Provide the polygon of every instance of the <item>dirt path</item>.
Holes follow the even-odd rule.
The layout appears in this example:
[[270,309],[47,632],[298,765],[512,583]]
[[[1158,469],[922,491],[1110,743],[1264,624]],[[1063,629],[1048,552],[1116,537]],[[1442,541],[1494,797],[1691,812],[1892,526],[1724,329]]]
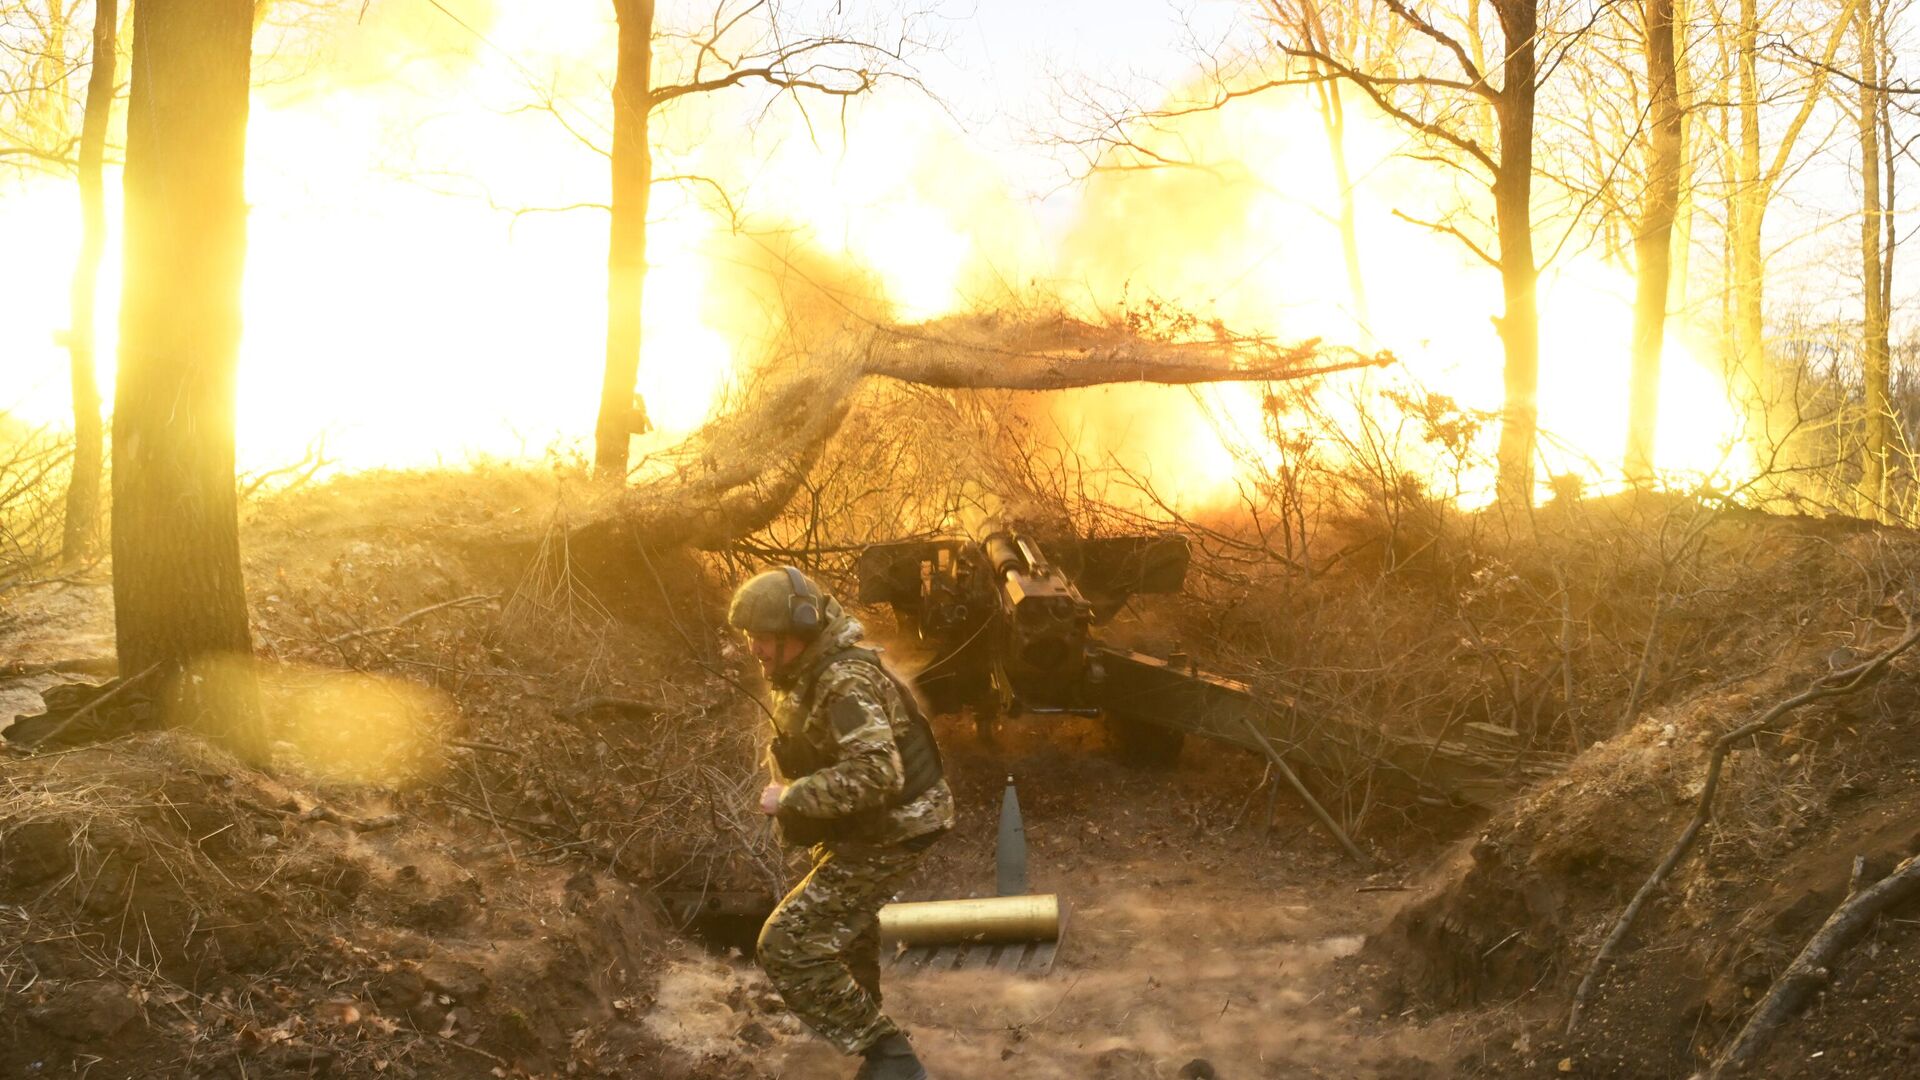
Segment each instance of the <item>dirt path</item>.
[[[1446,1027],[1423,1028],[1373,1012],[1375,978],[1357,954],[1366,935],[1384,924],[1405,894],[1356,892],[1367,879],[1283,796],[1269,836],[1259,762],[1238,750],[1192,745],[1171,772],[1140,772],[1117,764],[1094,723],[1026,720],[1009,725],[995,745],[979,744],[968,725],[943,721],[940,732],[962,813],[954,835],[936,848],[909,898],[958,897],[990,893],[998,807],[1008,773],[1016,777],[1025,813],[1034,891],[1059,893],[1070,913],[1067,937],[1053,972],[1040,978],[950,972],[889,979],[891,1011],[911,1028],[935,1076],[1139,1080],[1181,1077],[1426,1077],[1451,1073]],[[854,1066],[808,1035],[783,1011],[751,963],[667,948],[650,1003],[632,1006],[647,1033],[683,1051],[680,1077],[736,1076],[743,1060],[760,1075],[798,1079],[850,1077]],[[39,660],[107,652],[111,644],[104,591],[86,590],[53,599],[43,618],[0,634],[12,656]],[[509,1005],[535,1006],[512,995],[510,982],[499,993]],[[40,687],[30,681],[10,687],[24,697]],[[630,1006],[610,998],[606,1007],[618,1017]]]
[[[1446,1074],[1446,1035],[1369,1013],[1371,980],[1357,955],[1366,934],[1385,922],[1404,894],[1355,892],[1362,879],[1283,802],[1271,841],[1261,838],[1262,799],[1231,829],[1260,773],[1256,763],[1232,751],[1195,746],[1172,774],[1143,774],[1122,768],[1098,752],[1098,735],[1086,725],[1052,729],[1034,725],[1010,731],[998,748],[982,748],[958,730],[943,730],[964,816],[915,894],[926,897],[984,892],[991,872],[991,836],[1001,774],[1010,768],[1020,777],[1036,891],[1057,891],[1071,908],[1067,939],[1054,970],[1044,978],[1013,978],[964,971],[904,976],[887,982],[890,1009],[912,1029],[934,1076],[1140,1080],[1181,1077],[1420,1077]],[[798,1036],[772,1049],[771,1073],[796,1080],[851,1075],[850,1064],[814,1041]]]
[[[1095,1077],[1123,1080],[1211,1074],[1185,1065],[1201,1058],[1222,1077],[1409,1076],[1433,1072],[1424,1063],[1419,1034],[1377,1026],[1347,1007],[1332,962],[1357,951],[1374,911],[1349,910],[1329,919],[1313,890],[1298,889],[1264,896],[1187,885],[1113,893],[1080,906],[1068,959],[1045,980],[1009,980],[969,973],[924,976],[894,985],[897,1012],[918,1031],[927,1059],[948,1076]],[[809,1048],[792,1052],[780,1074],[795,1077],[838,1075]]]

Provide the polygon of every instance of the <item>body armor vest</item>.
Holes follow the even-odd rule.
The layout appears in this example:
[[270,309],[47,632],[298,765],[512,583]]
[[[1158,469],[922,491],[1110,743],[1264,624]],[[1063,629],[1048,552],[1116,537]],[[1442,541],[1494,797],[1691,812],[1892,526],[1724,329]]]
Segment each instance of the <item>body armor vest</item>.
[[[800,717],[810,716],[817,679],[831,664],[850,658],[872,665],[896,687],[906,716],[905,724],[893,724],[893,740],[902,762],[904,777],[903,789],[885,805],[868,811],[831,819],[812,818],[782,810],[778,816],[782,832],[791,843],[809,845],[829,840],[854,838],[865,826],[883,818],[890,810],[908,805],[942,780],[944,772],[941,756],[929,722],[911,689],[883,664],[874,650],[853,646],[825,653],[805,674],[794,695]],[[833,764],[798,732],[788,735],[776,731],[770,749],[782,773],[793,781]]]

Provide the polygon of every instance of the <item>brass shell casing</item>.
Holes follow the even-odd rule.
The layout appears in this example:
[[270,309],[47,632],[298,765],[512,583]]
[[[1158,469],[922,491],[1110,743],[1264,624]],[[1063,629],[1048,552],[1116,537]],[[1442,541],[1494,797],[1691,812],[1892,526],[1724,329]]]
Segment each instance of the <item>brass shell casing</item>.
[[883,907],[879,913],[881,938],[884,942],[917,945],[951,943],[999,943],[1055,940],[1060,928],[1060,906],[1056,893],[892,904]]

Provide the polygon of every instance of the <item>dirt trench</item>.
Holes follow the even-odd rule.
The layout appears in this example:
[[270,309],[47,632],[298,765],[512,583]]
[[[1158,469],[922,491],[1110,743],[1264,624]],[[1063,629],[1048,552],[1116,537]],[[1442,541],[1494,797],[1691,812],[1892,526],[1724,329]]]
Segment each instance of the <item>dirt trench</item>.
[[[392,525],[385,502],[329,500],[264,510],[251,535],[250,598],[261,639],[305,681],[330,664],[362,669],[398,662],[458,707],[437,732],[447,764],[438,779],[367,783],[314,775],[303,764],[265,775],[190,748],[191,738],[144,735],[55,758],[1,757],[0,844],[43,849],[46,873],[19,875],[0,894],[0,1031],[8,1044],[0,1074],[43,1075],[90,1068],[89,1076],[472,1076],[845,1077],[854,1069],[789,1016],[746,956],[715,954],[668,925],[620,875],[539,831],[546,810],[526,792],[495,789],[493,808],[457,801],[461,776],[496,779],[525,769],[488,746],[501,740],[546,750],[566,676],[489,642],[498,607],[451,608],[345,649],[325,642],[455,596],[513,591],[427,532]],[[908,898],[946,898],[990,893],[994,831],[1006,776],[1016,777],[1026,815],[1033,888],[1060,894],[1070,918],[1057,966],[1041,979],[944,972],[888,981],[889,1004],[943,1077],[1446,1076],[1446,1035],[1376,1011],[1360,942],[1387,922],[1406,894],[1355,891],[1369,883],[1284,795],[1268,832],[1260,762],[1242,751],[1195,743],[1170,772],[1143,772],[1119,764],[1093,721],[1011,720],[991,746],[958,720],[939,724],[961,808],[959,828],[931,853]],[[0,641],[9,662],[111,656],[110,589],[98,583],[55,587],[19,599]],[[692,712],[642,722],[619,714],[567,721],[563,733],[585,744],[649,723],[715,723],[714,708],[706,673],[662,669],[658,658],[685,646],[677,628],[654,626],[662,643],[651,653],[614,653],[612,676],[636,689],[678,692]],[[106,864],[124,847],[149,868],[190,867],[150,945],[119,933],[129,894]],[[89,847],[83,819],[99,817],[97,775],[148,832]],[[430,511],[440,531],[519,512],[476,498]],[[73,676],[49,672],[7,682],[5,709],[31,713],[41,690]],[[56,788],[72,796],[69,823],[47,833],[37,801]],[[354,826],[394,816],[397,824],[363,833]],[[583,787],[625,783],[581,774]]]
[[[746,676],[719,623],[725,581],[696,562],[652,565],[595,598],[625,615],[616,626],[562,639],[537,620],[503,633],[532,576],[484,542],[507,520],[558,520],[539,485],[381,477],[259,510],[248,535],[250,598],[264,661],[280,661],[297,684],[347,674],[387,696],[402,681],[444,704],[421,734],[438,773],[374,782],[200,764],[185,782],[140,738],[59,760],[130,754],[131,800],[198,808],[141,819],[198,868],[201,908],[161,927],[200,951],[192,964],[103,965],[98,936],[121,922],[117,871],[16,813],[26,759],[0,759],[0,844],[41,851],[44,871],[9,877],[0,899],[0,1039],[29,1076],[92,1064],[91,1076],[655,1076],[676,1079],[849,1077],[854,1067],[805,1033],[743,955],[710,952],[646,908],[646,875],[661,866],[734,871],[728,860],[758,843],[759,876],[792,881],[802,867],[766,859],[764,824],[743,807],[758,713],[721,676]],[[1845,628],[1839,610],[1816,619],[1761,621],[1754,646],[1706,661],[1753,677],[1698,690],[1693,672],[1633,730],[1588,748],[1566,773],[1483,819],[1418,810],[1372,821],[1363,838],[1386,856],[1379,871],[1357,870],[1283,792],[1269,829],[1261,762],[1245,752],[1195,741],[1169,772],[1123,767],[1092,720],[1014,719],[990,746],[959,720],[939,721],[962,818],[908,889],[909,900],[988,894],[1000,793],[1012,774],[1026,814],[1033,887],[1060,894],[1070,921],[1056,967],[1042,979],[945,972],[889,981],[889,1003],[941,1077],[1682,1076],[1723,1036],[1832,903],[1862,835],[1876,859],[1904,853],[1913,835],[1920,677],[1901,672],[1872,703],[1820,711],[1734,764],[1743,817],[1718,824],[1700,859],[1655,906],[1599,999],[1590,1036],[1568,1042],[1551,1034],[1598,933],[1686,814],[1701,740],[1824,662],[1813,645]],[[1902,913],[1782,1042],[1779,1075],[1903,1075],[1920,1045],[1920,1020],[1898,992],[1920,949]],[[36,590],[0,615],[0,660],[29,662],[111,654],[108,589],[85,584]],[[30,710],[42,689],[71,676],[48,672],[0,683],[0,712]],[[708,754],[726,784],[657,788],[682,755]],[[94,921],[88,954],[35,923],[66,905]],[[595,615],[564,580],[543,581],[554,619]],[[636,710],[579,711],[583,692],[644,700]],[[403,817],[389,832],[307,817],[323,804],[350,822]],[[1834,592],[1832,584],[1777,573],[1792,595]],[[78,1021],[94,1014],[117,1022],[111,1038]]]
[[[995,744],[983,744],[959,721],[943,723],[940,732],[961,810],[957,830],[932,852],[904,898],[935,899],[992,894],[994,829],[1008,773],[1022,796],[1033,891],[1058,893],[1068,912],[1063,946],[1052,971],[1041,977],[960,970],[885,977],[888,1010],[911,1032],[934,1076],[1141,1080],[1182,1077],[1434,1077],[1448,1075],[1448,1022],[1429,1029],[1377,1011],[1372,988],[1378,974],[1359,955],[1366,936],[1385,926],[1408,894],[1379,887],[1395,878],[1354,869],[1302,811],[1281,802],[1268,835],[1259,764],[1239,750],[1193,745],[1170,772],[1141,772],[1115,762],[1094,722],[1028,719],[1004,724]],[[700,964],[663,974],[660,995],[681,1050],[718,1055],[749,1026],[749,1038],[769,1043],[745,1059],[767,1076],[800,1079],[851,1076],[852,1064],[787,1021],[724,1013],[729,1001],[772,1004],[751,964],[736,954],[717,969]]]

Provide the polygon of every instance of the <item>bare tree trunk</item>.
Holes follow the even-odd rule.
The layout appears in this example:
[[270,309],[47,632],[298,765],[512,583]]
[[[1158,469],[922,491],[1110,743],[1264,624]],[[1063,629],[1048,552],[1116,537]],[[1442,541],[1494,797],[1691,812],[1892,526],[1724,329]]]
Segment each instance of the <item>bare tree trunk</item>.
[[643,403],[634,393],[641,353],[643,291],[646,268],[646,226],[651,184],[651,163],[648,128],[651,99],[651,44],[655,7],[654,0],[613,0],[618,24],[618,57],[613,95],[614,129],[611,157],[612,188],[608,267],[605,370],[596,433],[595,475],[607,482],[623,482],[627,471],[631,436],[651,429]]
[[[1884,320],[1891,319],[1894,271],[1897,251],[1895,170],[1900,151],[1891,123],[1891,95],[1883,85],[1876,97],[1880,135],[1879,146],[1884,169],[1879,198],[1882,231],[1880,287],[1880,311]],[[1893,457],[1898,453],[1911,474],[1911,448],[1890,406],[1889,421],[1893,427],[1882,486],[1893,519],[1910,523],[1910,493],[1895,492],[1896,470]],[[1883,0],[1877,18],[1877,45],[1881,59],[1878,72],[1884,81],[1893,65],[1895,57],[1889,38],[1888,25],[1894,18],[1887,3]]]
[[1839,45],[1853,21],[1858,0],[1847,0],[1830,29],[1823,56],[1812,65],[1812,76],[1792,118],[1763,169],[1760,124],[1761,89],[1756,71],[1760,42],[1757,0],[1741,0],[1736,50],[1738,69],[1736,97],[1740,121],[1740,143],[1735,160],[1733,191],[1729,207],[1729,237],[1733,270],[1734,344],[1738,368],[1749,385],[1742,389],[1754,395],[1748,410],[1748,441],[1764,455],[1787,437],[1797,420],[1797,402],[1781,399],[1769,376],[1764,323],[1764,254],[1762,245],[1764,217],[1775,189],[1787,167],[1799,135],[1825,93],[1826,82]]
[[253,758],[264,753],[239,552],[234,457],[235,381],[241,325],[241,287],[246,238],[244,165],[254,4],[249,0],[141,0],[135,10],[133,72],[125,179],[125,272],[112,451],[114,592],[119,669],[138,673],[154,667],[166,724],[199,727]]
[[1337,80],[1327,79],[1315,83],[1340,203],[1338,222],[1350,296],[1354,305],[1354,318],[1366,340],[1373,340],[1370,310],[1365,287],[1357,237],[1357,219],[1352,180],[1344,144],[1344,108]]
[[1763,289],[1762,220],[1767,199],[1762,182],[1757,65],[1758,27],[1757,0],[1740,0],[1736,51],[1737,75],[1736,106],[1739,122],[1739,143],[1734,159],[1734,182],[1728,209],[1731,282],[1734,313],[1732,331],[1736,368],[1745,383],[1740,391],[1756,396],[1749,404],[1750,433],[1762,436],[1754,444],[1763,455],[1770,444],[1765,422],[1769,409],[1763,330]]
[[[1314,83],[1316,99],[1328,143],[1335,184],[1340,204],[1338,222],[1354,318],[1367,340],[1372,340],[1371,318],[1360,258],[1353,184],[1345,148],[1345,122],[1344,105],[1338,80],[1323,76]],[[1316,3],[1303,3],[1300,8],[1303,25],[1321,48],[1333,53],[1334,47]],[[1315,60],[1311,66],[1316,75],[1327,76],[1325,66]]]
[[1538,347],[1537,272],[1531,225],[1531,192],[1536,66],[1537,0],[1497,0],[1495,5],[1507,50],[1504,60],[1504,84],[1496,102],[1500,132],[1499,168],[1493,185],[1500,250],[1499,262],[1506,308],[1499,324],[1505,355],[1505,397],[1498,451],[1498,490],[1501,503],[1521,507],[1531,505],[1534,485],[1533,460],[1537,434]]
[[73,566],[89,558],[97,544],[103,443],[101,405],[94,360],[94,329],[97,281],[105,243],[105,220],[102,173],[105,142],[114,93],[118,0],[97,0],[93,30],[91,66],[83,115],[78,174],[82,213],[82,243],[71,284],[69,344],[75,443],[72,471],[66,497],[61,557],[64,565]]
[[1861,252],[1863,307],[1864,440],[1859,494],[1861,514],[1885,521],[1889,505],[1887,478],[1891,427],[1889,318],[1886,303],[1881,246],[1883,203],[1881,181],[1879,46],[1874,2],[1867,0],[1856,8],[1856,22],[1861,58],[1858,109],[1862,191]]
[[1691,106],[1693,85],[1688,60],[1689,32],[1685,0],[1672,0],[1672,13],[1676,107],[1680,117],[1680,147],[1676,181],[1677,199],[1672,241],[1670,283],[1667,307],[1670,313],[1687,311],[1689,303],[1689,278],[1695,204],[1694,197],[1694,151],[1695,127]]
[[1643,0],[1650,114],[1647,181],[1635,240],[1636,282],[1630,392],[1630,409],[1625,464],[1626,476],[1635,483],[1649,482],[1653,476],[1660,376],[1671,268],[1672,228],[1679,196],[1678,186],[1681,152],[1681,114],[1678,101],[1672,0]]

